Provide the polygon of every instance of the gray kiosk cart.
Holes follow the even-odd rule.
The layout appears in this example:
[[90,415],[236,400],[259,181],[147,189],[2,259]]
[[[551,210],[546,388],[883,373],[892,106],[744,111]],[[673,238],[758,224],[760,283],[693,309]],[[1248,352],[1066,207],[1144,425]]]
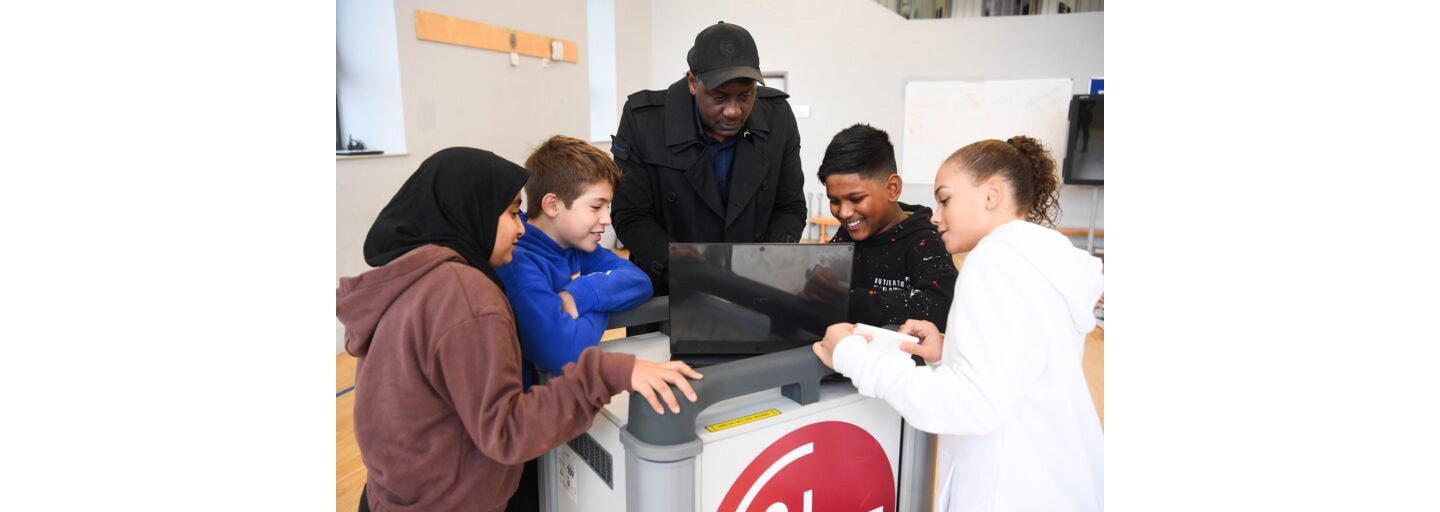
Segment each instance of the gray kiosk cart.
[[[541,507],[548,512],[611,511],[668,512],[686,511],[761,512],[810,512],[815,510],[920,511],[932,509],[934,436],[912,429],[882,400],[860,396],[850,382],[824,382],[829,371],[807,346],[701,368],[705,378],[691,382],[700,400],[693,404],[681,398],[681,413],[656,414],[645,401],[620,394],[596,416],[589,431],[544,455],[540,462]],[[604,343],[601,350],[633,354],[656,363],[670,360],[669,335],[659,331]],[[611,319],[610,329],[668,320],[668,297],[661,297]]]

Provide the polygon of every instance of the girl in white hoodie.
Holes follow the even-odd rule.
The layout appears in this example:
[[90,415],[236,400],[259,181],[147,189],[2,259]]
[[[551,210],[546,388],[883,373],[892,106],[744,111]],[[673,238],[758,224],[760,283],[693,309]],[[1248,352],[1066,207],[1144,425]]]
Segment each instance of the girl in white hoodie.
[[[861,394],[884,399],[916,428],[939,435],[937,511],[1095,511],[1103,509],[1103,454],[1101,426],[1082,371],[1084,338],[1095,326],[1093,309],[1103,290],[1102,264],[1052,228],[1058,212],[1058,180],[1053,159],[1037,140],[1020,135],[1006,141],[984,140],[959,149],[942,164],[935,178],[936,213],[932,218],[949,253],[969,253],[960,272],[948,318],[948,333],[942,334],[928,321],[907,320],[900,331],[922,338],[921,344],[902,344],[904,352],[871,350],[866,336],[853,334],[853,324],[835,324],[813,348],[822,361],[850,378]],[[916,367],[908,354],[920,355],[929,365]]]

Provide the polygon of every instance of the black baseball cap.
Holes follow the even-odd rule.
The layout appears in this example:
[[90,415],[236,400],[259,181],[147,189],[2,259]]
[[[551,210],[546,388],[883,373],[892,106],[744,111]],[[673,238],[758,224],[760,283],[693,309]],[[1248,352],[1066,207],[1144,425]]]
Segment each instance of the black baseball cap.
[[696,36],[694,45],[686,56],[690,69],[707,88],[717,87],[734,78],[749,78],[763,84],[763,77],[760,71],[758,52],[754,41],[749,32],[742,27],[722,21],[703,30]]

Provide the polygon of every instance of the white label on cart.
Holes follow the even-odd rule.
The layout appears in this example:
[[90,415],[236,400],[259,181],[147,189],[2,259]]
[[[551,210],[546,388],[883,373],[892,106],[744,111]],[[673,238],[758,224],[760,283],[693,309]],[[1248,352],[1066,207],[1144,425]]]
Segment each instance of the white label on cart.
[[557,468],[560,486],[574,503],[578,504],[576,475],[572,458],[571,451],[567,448],[558,450],[559,454]]

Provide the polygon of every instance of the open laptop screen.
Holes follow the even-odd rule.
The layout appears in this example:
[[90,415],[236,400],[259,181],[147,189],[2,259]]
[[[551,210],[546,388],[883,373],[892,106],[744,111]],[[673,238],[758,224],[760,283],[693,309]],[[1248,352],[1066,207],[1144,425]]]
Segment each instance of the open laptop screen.
[[771,244],[671,243],[669,269],[671,352],[676,355],[756,355],[799,347],[821,339],[827,326],[847,319],[853,260],[854,244]]

